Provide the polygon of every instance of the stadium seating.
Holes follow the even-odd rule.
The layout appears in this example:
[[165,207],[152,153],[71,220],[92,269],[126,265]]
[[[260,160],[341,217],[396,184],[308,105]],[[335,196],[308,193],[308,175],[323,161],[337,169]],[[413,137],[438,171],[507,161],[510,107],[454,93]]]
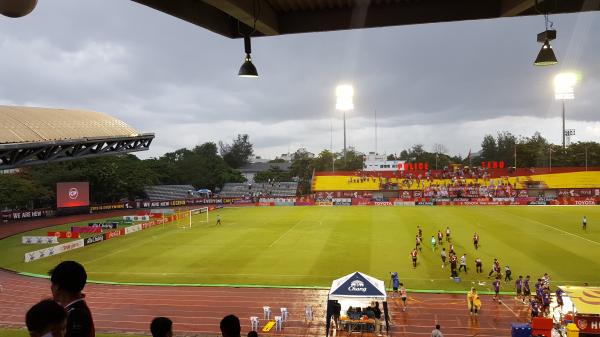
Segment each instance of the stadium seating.
[[194,191],[196,189],[191,185],[157,185],[153,186],[146,186],[144,189],[147,195],[150,200],[163,200],[182,199],[190,197],[190,191]]
[[449,179],[409,179],[392,176],[377,176],[381,173],[366,172],[356,173],[345,172],[335,175],[328,172],[318,173],[313,177],[312,187],[313,191],[367,191],[390,190],[421,190],[427,187],[433,186],[480,185],[489,186],[487,185],[509,184],[516,189],[524,189],[533,184],[547,188],[600,188],[600,170],[552,173],[540,170],[541,175],[529,170],[519,172],[521,176],[500,176],[485,180],[469,178],[455,180]]
[[277,197],[296,196],[298,186],[298,182],[276,182],[272,183],[254,183],[250,184],[246,183],[226,183],[219,194],[220,197],[237,197],[260,196],[272,196]]

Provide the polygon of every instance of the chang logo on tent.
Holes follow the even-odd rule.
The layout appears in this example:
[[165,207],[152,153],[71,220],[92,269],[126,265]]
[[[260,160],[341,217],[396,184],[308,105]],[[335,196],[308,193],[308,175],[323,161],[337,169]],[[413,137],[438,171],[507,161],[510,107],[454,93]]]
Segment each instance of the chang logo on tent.
[[363,282],[359,280],[355,280],[353,281],[352,281],[348,289],[349,291],[354,292],[366,292],[367,290],[367,288],[365,287]]

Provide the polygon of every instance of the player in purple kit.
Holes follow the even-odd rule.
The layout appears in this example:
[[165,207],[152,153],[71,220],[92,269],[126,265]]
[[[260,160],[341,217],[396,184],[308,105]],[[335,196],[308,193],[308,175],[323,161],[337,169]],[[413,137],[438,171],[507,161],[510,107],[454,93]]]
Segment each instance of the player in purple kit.
[[562,294],[563,296],[564,291],[560,288],[557,288],[556,292],[555,292],[557,304],[557,307],[555,308],[559,308],[559,306],[562,312],[563,303],[564,305]]
[[494,302],[495,301],[497,300],[500,305],[501,303],[501,301],[499,295],[500,290],[500,286],[501,280],[499,276],[498,276],[492,284],[494,289],[495,294],[493,298]]
[[522,275],[519,275],[519,276],[515,282],[516,294],[517,294],[516,299],[519,300],[523,300],[524,302],[523,291],[523,280]]
[[530,277],[531,276],[527,275],[524,281],[523,286],[523,303],[525,303],[525,299],[531,300],[530,299],[530,297],[531,293],[529,281],[530,281]]
[[535,300],[531,300],[530,304],[531,308],[531,317],[534,318],[539,316],[539,305],[537,301],[537,300],[533,299]]
[[543,288],[542,293],[542,313],[545,315],[549,314],[550,305],[551,301],[550,292],[548,288]]

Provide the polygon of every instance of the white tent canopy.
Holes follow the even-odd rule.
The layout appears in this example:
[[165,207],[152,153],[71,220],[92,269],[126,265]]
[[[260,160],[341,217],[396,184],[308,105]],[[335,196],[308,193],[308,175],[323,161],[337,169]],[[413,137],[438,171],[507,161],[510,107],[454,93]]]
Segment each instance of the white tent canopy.
[[342,277],[333,281],[329,294],[329,300],[357,299],[371,301],[386,301],[387,296],[386,293],[384,281],[375,278],[357,271]]

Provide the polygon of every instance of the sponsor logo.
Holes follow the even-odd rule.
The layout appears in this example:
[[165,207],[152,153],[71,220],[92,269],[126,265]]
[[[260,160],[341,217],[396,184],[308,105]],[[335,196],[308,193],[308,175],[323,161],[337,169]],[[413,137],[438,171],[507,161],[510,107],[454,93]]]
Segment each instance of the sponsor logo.
[[97,235],[95,236],[91,236],[93,237],[86,238],[84,244],[87,245],[88,245],[102,241],[103,241],[104,237],[103,235]]
[[367,290],[363,282],[359,280],[353,280],[348,288],[349,291],[354,292],[366,292]]
[[594,205],[597,203],[593,200],[585,199],[587,200],[577,200],[575,201],[575,205]]
[[375,200],[374,205],[379,206],[393,206],[393,203],[388,201],[376,201]]
[[583,319],[578,319],[577,322],[578,327],[582,330],[586,330],[587,326],[587,320]]
[[73,200],[77,199],[79,195],[79,192],[77,188],[73,187],[69,189],[68,194],[69,198]]

